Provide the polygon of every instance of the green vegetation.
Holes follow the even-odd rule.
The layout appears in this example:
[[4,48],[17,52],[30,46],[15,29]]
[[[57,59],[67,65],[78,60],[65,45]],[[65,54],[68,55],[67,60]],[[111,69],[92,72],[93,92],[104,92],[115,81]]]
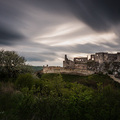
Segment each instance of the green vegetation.
[[41,66],[31,66],[31,67],[34,71],[38,71],[43,69],[43,67]]
[[8,79],[8,82],[5,81],[0,79],[1,80],[0,85],[0,119],[3,120],[59,120],[113,120],[119,120],[120,118],[120,84],[119,84],[111,79],[107,74],[105,75],[101,74],[97,74],[86,76],[71,75],[63,74],[42,74],[41,78],[36,77],[34,74],[29,73],[25,73],[23,74],[19,74],[16,79],[12,78]]
[[20,73],[25,73],[27,72],[32,73],[33,71],[30,67],[30,66],[25,64],[26,61],[24,57],[20,56],[14,51],[6,51],[3,49],[1,49],[0,52],[0,78],[4,78],[8,77],[9,78],[13,78],[17,77]]

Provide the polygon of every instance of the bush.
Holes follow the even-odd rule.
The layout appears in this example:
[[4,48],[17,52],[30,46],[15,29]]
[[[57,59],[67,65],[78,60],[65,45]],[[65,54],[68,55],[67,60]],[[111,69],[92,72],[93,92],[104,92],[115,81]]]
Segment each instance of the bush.
[[103,75],[103,72],[101,71],[100,70],[98,74],[100,75]]
[[24,87],[28,87],[30,90],[31,88],[34,84],[34,79],[32,75],[33,74],[27,73],[25,74],[20,74],[17,78],[15,83],[18,87],[23,88]]
[[1,49],[0,52],[0,70],[1,74],[0,77],[4,78],[8,77],[11,78],[15,78],[17,77],[19,73],[32,73],[33,71],[33,70],[30,66],[25,64],[26,61],[24,57],[20,56],[14,51],[6,51],[3,49]]
[[109,70],[108,73],[109,74],[111,74],[112,76],[113,72],[113,71]]

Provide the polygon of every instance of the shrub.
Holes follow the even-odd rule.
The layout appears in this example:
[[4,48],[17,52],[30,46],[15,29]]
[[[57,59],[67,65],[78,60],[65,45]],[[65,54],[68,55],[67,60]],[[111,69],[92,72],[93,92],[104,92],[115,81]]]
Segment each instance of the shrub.
[[31,88],[34,84],[34,79],[32,75],[33,74],[27,73],[25,74],[20,74],[17,78],[15,83],[18,87],[23,88],[24,87],[28,87],[30,90]]
[[109,70],[108,73],[109,74],[113,74],[113,71]]
[[100,70],[98,74],[100,75],[103,75],[103,72],[101,71]]
[[0,82],[0,92],[5,94],[6,93],[14,93],[15,89],[15,87],[13,83],[8,82],[6,83],[7,82],[3,83],[5,82]]
[[4,78],[8,77],[11,78],[15,78],[17,77],[19,73],[32,73],[33,71],[32,67],[29,67],[31,66],[25,64],[26,61],[24,57],[20,56],[14,51],[6,51],[3,49],[1,49],[0,52],[0,70],[1,74],[0,77]]

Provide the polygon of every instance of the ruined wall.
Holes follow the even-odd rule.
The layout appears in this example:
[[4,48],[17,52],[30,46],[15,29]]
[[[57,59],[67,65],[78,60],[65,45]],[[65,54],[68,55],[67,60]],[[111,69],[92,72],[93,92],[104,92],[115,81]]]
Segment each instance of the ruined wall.
[[74,58],[75,69],[76,68],[83,70],[87,70],[87,57],[83,57],[79,58]]
[[104,53],[104,61],[107,61],[108,59],[108,53]]
[[100,64],[104,62],[104,53],[99,53],[99,62]]
[[94,61],[95,59],[95,55],[92,54],[90,57],[90,60]]
[[67,65],[65,61],[63,61],[63,67],[66,67]]
[[95,62],[99,62],[99,53],[95,53]]
[[61,67],[57,66],[57,67],[52,66],[54,67],[50,66],[49,67],[45,66],[47,67],[43,67],[43,73],[57,73],[58,72],[59,74]]
[[97,66],[99,66],[99,63],[94,61],[89,60],[87,63],[87,69],[89,70],[96,71],[97,70]]
[[81,57],[79,58],[74,58],[74,63],[76,64],[83,63],[87,63],[87,57]]
[[74,68],[74,62],[69,60],[67,61],[63,61],[63,67],[70,68]]
[[74,68],[74,62],[73,61],[69,61],[69,68],[72,67],[70,68]]
[[[93,54],[92,53],[90,60],[89,58],[89,61],[87,57],[78,57],[74,58],[74,60],[72,61],[67,58],[67,55],[65,55],[65,61],[63,61],[63,67],[66,68],[73,68],[81,70],[85,70],[100,71],[106,71],[109,64],[109,63],[114,62],[120,62],[120,53],[114,54],[109,54],[106,52],[101,52]],[[111,67],[110,68],[111,70]]]
[[84,69],[82,70],[87,70],[87,63],[81,63],[79,64],[75,64],[75,68]]
[[87,75],[94,74],[94,72],[89,70],[85,70],[75,69],[66,68],[60,67],[44,67],[43,69],[43,73],[60,73],[73,74],[80,74]]
[[99,62],[100,64],[104,62],[105,61],[107,61],[109,56],[108,57],[108,53],[99,52],[101,53],[96,53],[95,56],[95,62]]
[[109,62],[113,62],[113,61],[117,60],[117,54],[108,54],[108,58]]
[[120,63],[120,52],[118,52],[117,55],[117,61],[119,61]]
[[74,68],[74,62],[68,59],[66,54],[65,56],[65,60],[63,62],[63,67],[68,68]]

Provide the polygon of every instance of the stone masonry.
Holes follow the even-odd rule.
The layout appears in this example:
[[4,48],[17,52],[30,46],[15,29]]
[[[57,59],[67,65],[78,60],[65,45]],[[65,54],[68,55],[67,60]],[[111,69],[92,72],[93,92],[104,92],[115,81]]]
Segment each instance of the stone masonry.
[[[98,71],[102,71],[104,72],[110,70],[116,70],[114,69],[113,69],[117,63],[116,71],[118,71],[119,68],[120,70],[120,52],[118,52],[115,54],[113,54],[105,52],[100,52],[98,53],[97,53],[90,55],[90,59],[87,58],[89,57],[76,57],[72,60],[74,61],[68,59],[66,54],[65,56],[65,60],[63,62],[63,67],[66,68],[72,68],[76,69],[77,67],[77,69],[86,70]],[[113,68],[111,67],[110,69],[110,66],[113,66]]]

